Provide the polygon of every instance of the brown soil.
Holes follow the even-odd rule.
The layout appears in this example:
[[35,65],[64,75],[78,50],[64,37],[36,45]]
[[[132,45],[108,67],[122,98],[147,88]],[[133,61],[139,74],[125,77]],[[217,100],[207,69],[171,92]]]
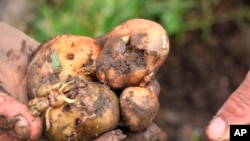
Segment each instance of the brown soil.
[[[182,46],[175,46],[173,38],[169,56],[164,65],[162,66],[157,74],[158,79],[161,85],[161,92],[159,97],[161,106],[159,113],[156,119],[156,123],[161,127],[162,131],[159,138],[159,141],[207,141],[206,137],[204,133],[206,127],[209,122],[216,113],[223,103],[238,86],[244,78],[249,69],[250,51],[250,26],[238,27],[235,23],[229,22],[212,27],[212,34],[208,40],[209,44],[204,44],[201,40],[201,34],[199,31],[188,33],[187,38],[188,36],[187,42]],[[201,139],[195,140],[195,137],[199,137]]]

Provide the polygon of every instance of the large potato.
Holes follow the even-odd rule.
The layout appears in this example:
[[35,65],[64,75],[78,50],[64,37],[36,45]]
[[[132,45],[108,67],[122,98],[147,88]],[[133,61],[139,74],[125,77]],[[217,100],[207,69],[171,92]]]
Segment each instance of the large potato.
[[72,35],[60,35],[42,44],[38,51],[32,60],[29,65],[27,79],[27,87],[29,98],[33,98],[35,94],[35,90],[43,84],[47,83],[52,84],[57,83],[58,81],[67,79],[68,76],[76,76],[81,78],[85,80],[91,81],[95,77],[96,65],[96,60],[101,50],[100,46],[95,42],[95,40],[89,37]]
[[139,86],[137,85],[145,86],[155,72],[165,60],[168,54],[169,50],[169,42],[167,34],[165,30],[162,26],[155,22],[143,19],[131,19],[114,28],[109,34],[97,39],[103,47],[103,49],[100,55],[97,60],[97,76],[100,82],[102,82],[108,85],[114,89],[119,89],[124,88],[128,86]]

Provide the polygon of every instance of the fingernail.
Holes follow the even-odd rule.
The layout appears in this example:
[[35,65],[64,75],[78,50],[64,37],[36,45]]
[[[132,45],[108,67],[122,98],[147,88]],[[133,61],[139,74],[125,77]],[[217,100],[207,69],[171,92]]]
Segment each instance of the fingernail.
[[213,140],[217,140],[223,138],[226,128],[227,128],[226,125],[225,121],[220,117],[215,117],[210,123],[208,127],[206,132],[207,132],[208,137]]
[[30,128],[29,128],[27,120],[22,116],[20,115],[18,115],[13,118],[13,119],[15,123],[14,122],[13,128],[13,132],[14,132],[16,137],[20,139],[28,139],[30,135]]

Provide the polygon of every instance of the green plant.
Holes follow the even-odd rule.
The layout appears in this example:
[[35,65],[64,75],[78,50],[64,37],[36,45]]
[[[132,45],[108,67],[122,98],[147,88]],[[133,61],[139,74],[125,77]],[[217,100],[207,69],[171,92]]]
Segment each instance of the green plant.
[[[240,1],[236,3],[232,1],[214,0],[188,0],[184,1],[180,0],[130,0],[132,1],[124,0],[101,0],[103,1],[93,0],[89,1],[85,0],[63,1],[65,0],[37,0],[35,6],[36,11],[34,11],[35,15],[28,33],[40,42],[59,34],[79,34],[94,37],[107,33],[115,26],[131,18],[144,18],[156,21],[163,25],[166,29],[170,37],[176,36],[177,43],[182,44],[185,42],[185,33],[191,31],[198,30],[202,30],[202,38],[205,42],[209,39],[211,32],[211,27],[216,24],[231,21],[238,23],[240,27],[244,23],[244,19],[250,18],[250,9]],[[220,10],[221,7],[225,7],[228,9]]]
[[120,0],[118,1],[114,0],[90,1],[84,0],[64,1],[60,0],[49,2],[42,0],[40,0],[38,4],[36,4],[36,9],[34,18],[31,24],[32,28],[27,32],[32,36],[39,41],[43,41],[54,36],[61,34],[79,34],[94,37],[105,34],[110,31],[113,27],[130,18],[139,17],[142,10],[142,6],[145,1],[137,0],[130,1],[124,0]]

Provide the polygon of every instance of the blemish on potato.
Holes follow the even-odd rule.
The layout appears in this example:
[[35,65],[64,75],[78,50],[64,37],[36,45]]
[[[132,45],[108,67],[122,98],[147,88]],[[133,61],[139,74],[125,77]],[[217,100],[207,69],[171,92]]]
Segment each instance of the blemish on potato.
[[75,59],[74,58],[74,54],[72,53],[67,53],[66,55],[66,59],[71,60]]
[[64,106],[62,110],[64,112],[69,112],[71,108],[70,109],[70,104],[69,106],[68,104]]
[[47,62],[49,63],[53,62],[52,61],[51,55],[46,55],[43,57],[45,57]]
[[73,48],[75,47],[75,45],[73,41],[70,46]]
[[78,118],[75,119],[75,125],[74,123],[75,127],[79,126],[82,122],[82,120]]
[[83,67],[88,67],[92,65],[93,65],[94,61],[94,60],[90,58],[86,61],[88,62],[84,64]]

